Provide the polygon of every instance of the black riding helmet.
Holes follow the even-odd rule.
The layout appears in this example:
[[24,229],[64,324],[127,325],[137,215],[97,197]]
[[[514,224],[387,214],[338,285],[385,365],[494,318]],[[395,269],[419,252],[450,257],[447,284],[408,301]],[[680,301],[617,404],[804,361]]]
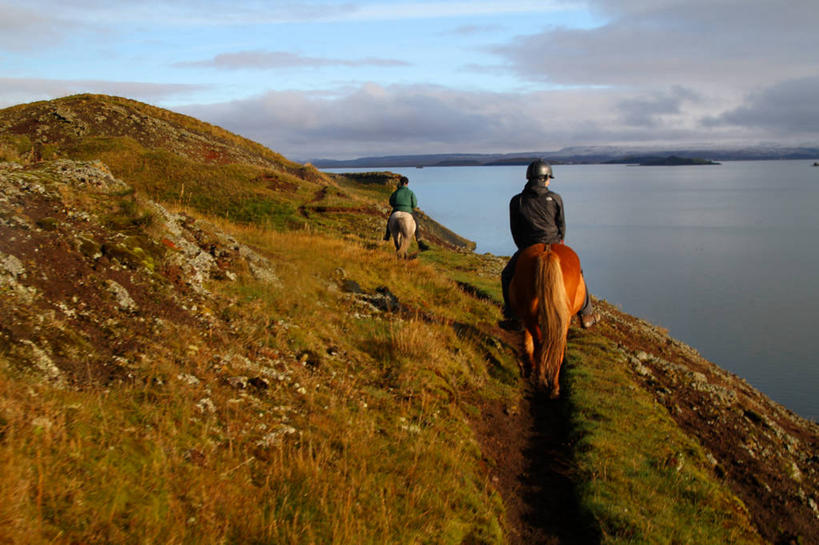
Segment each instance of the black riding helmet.
[[542,160],[538,159],[530,163],[527,169],[526,176],[527,180],[532,180],[540,178],[554,178],[551,165]]

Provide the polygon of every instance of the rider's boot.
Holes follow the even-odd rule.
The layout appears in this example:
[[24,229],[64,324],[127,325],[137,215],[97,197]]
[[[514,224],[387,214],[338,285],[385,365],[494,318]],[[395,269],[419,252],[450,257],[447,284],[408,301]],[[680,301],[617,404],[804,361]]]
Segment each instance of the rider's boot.
[[585,315],[581,315],[581,324],[584,329],[588,329],[601,320],[600,314],[596,311],[590,313]]

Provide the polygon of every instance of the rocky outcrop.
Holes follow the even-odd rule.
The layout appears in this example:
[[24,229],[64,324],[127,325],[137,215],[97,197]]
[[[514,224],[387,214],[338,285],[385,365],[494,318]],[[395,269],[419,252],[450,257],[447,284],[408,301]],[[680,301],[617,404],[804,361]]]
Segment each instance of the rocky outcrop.
[[672,338],[662,329],[621,312],[606,303],[599,303],[605,319],[599,328],[601,333],[617,342],[625,360],[634,372],[635,379],[654,395],[679,425],[705,448],[714,470],[746,505],[763,537],[774,543],[790,543],[799,536],[803,539],[818,538],[819,516],[819,425],[803,418],[774,402],[740,378],[707,361],[694,349]]
[[[86,380],[103,383],[128,373],[123,362],[138,357],[178,325],[213,322],[212,312],[204,310],[217,305],[209,288],[212,282],[232,282],[244,274],[276,290],[281,287],[272,262],[207,222],[170,211],[159,204],[138,196],[101,163],[60,160],[29,167],[0,162],[0,346],[7,362],[23,371],[38,374],[59,385]],[[87,358],[99,365],[82,365]]]

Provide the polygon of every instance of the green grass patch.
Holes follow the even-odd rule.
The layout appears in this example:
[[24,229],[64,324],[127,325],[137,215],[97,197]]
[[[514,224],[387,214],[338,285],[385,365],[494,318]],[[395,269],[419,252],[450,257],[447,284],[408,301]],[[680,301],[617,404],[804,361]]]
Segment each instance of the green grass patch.
[[420,253],[418,258],[424,262],[447,271],[452,280],[463,283],[467,289],[472,288],[473,293],[486,298],[498,305],[502,304],[500,273],[508,258],[500,258],[493,256],[484,256],[470,252],[452,252],[442,248],[433,246],[430,250]]
[[571,420],[577,442],[575,447],[581,479],[579,488],[580,503],[597,521],[605,544],[706,543],[758,544],[762,542],[750,523],[744,505],[712,475],[711,467],[701,447],[678,428],[662,406],[655,402],[650,394],[636,386],[624,358],[613,343],[601,337],[581,335],[570,342],[564,374],[570,396]]
[[297,190],[288,193],[276,192],[266,181],[271,175],[269,171],[255,166],[238,164],[208,165],[191,160],[167,150],[147,150],[130,137],[98,137],[85,139],[71,149],[71,155],[86,160],[97,159],[110,166],[114,174],[154,199],[179,206],[189,206],[201,213],[220,216],[242,223],[255,223],[281,229],[301,225],[305,222],[297,213],[298,204],[310,198],[312,185],[285,173],[276,173]]
[[30,139],[27,135],[7,134],[3,134],[0,138],[0,161],[19,161],[32,151],[33,146]]

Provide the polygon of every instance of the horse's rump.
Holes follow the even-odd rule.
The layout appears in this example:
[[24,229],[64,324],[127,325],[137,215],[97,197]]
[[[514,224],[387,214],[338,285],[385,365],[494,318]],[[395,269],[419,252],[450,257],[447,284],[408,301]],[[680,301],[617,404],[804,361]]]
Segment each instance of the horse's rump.
[[388,227],[393,239],[397,254],[401,257],[406,257],[411,240],[415,233],[416,227],[415,219],[411,213],[400,211],[394,211],[391,215],[388,221]]
[[524,336],[525,350],[536,379],[556,397],[559,390],[558,377],[565,350],[567,333],[571,316],[579,310],[585,298],[585,286],[582,280],[579,258],[571,248],[562,244],[537,244],[520,251],[510,289],[510,300],[513,309],[522,320],[526,329]]

